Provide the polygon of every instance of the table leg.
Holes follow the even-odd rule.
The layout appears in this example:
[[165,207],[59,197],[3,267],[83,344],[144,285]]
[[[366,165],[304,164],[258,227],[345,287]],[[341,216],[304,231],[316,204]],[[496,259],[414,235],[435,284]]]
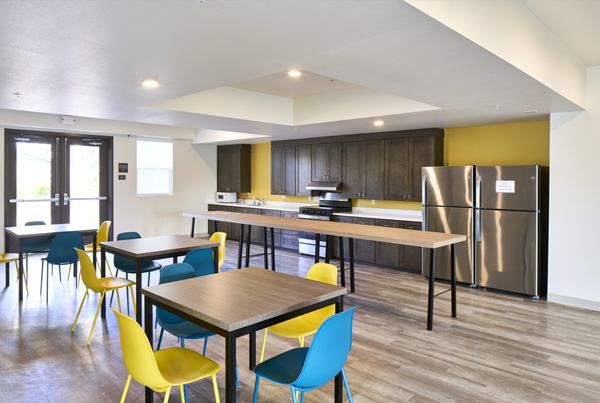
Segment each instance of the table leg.
[[[102,278],[105,277],[106,267],[106,254],[105,250],[101,248],[100,254],[101,252],[100,273]],[[106,316],[106,298],[103,298],[101,306],[101,318],[105,318]]]
[[256,365],[256,332],[251,332],[249,335],[249,366],[250,370],[253,370]]
[[274,232],[274,228],[270,228],[271,242],[271,263],[272,271],[276,271],[275,264],[275,251]]
[[340,272],[341,286],[343,287],[347,286],[345,284],[345,259],[344,254],[343,237],[339,237],[339,243],[340,263]]
[[[18,265],[19,263],[18,277],[19,297],[19,301],[23,301],[23,272],[24,268],[23,263],[23,239],[19,237],[18,241],[19,247],[18,246],[19,252],[19,258]],[[47,274],[48,276],[48,272],[47,270]]]
[[213,258],[214,270],[214,274],[219,273],[219,257],[218,259],[219,253],[219,247],[217,246],[218,247],[213,247]]
[[350,263],[349,264],[350,274],[351,292],[354,293],[355,291],[355,286],[354,265],[354,247],[353,242],[354,242],[353,238],[349,238],[349,259]]
[[325,259],[325,263],[330,263],[331,253],[330,249],[331,245],[331,237],[330,235],[326,235],[326,246]]
[[245,267],[249,267],[250,252],[251,236],[251,225],[248,225],[247,236],[246,247],[245,266]]
[[213,233],[219,232],[217,230],[217,220],[214,220],[213,223]]
[[178,262],[178,258],[179,257],[175,256],[173,258],[173,264],[179,263]]
[[[335,403],[343,403],[343,380],[341,372],[335,376],[334,385],[334,399]],[[343,311],[343,296],[339,296],[336,305],[336,313],[339,313]]]
[[142,303],[141,293],[142,283],[142,263],[141,259],[136,259],[136,303],[137,307],[136,316],[136,321],[142,326],[142,308],[143,304]]
[[240,226],[239,249],[238,258],[238,269],[241,269],[242,261],[243,246],[244,240],[244,226],[242,223]]
[[[150,344],[152,350],[153,348],[153,318],[152,305],[146,301],[145,305],[144,320],[145,318],[144,325],[145,332]],[[153,396],[154,398],[153,390],[145,386],[145,402],[153,402]]]
[[457,318],[456,305],[456,272],[455,274],[456,266],[456,261],[455,252],[456,244],[452,244],[451,247],[451,285],[452,289],[451,293],[452,313],[452,317]]
[[97,233],[94,233],[93,236],[93,264],[94,270],[97,266]]
[[269,269],[268,264],[268,245],[267,232],[267,228],[265,227],[263,227],[263,238],[264,260],[264,267],[267,271]]
[[225,337],[226,353],[225,351],[226,359],[226,371],[225,403],[235,403],[236,399],[236,338],[231,332]]
[[[10,262],[7,262],[5,265],[5,287],[8,287],[10,284]],[[18,267],[17,265],[17,269],[18,271]]]
[[315,264],[318,263],[319,263],[320,253],[320,235],[321,234],[317,233],[315,235]]
[[191,238],[194,238],[195,226],[195,219],[196,218],[192,217],[191,228]]
[[433,313],[434,299],[434,290],[435,268],[435,249],[431,248],[430,251],[430,274],[429,281],[428,302],[427,325],[427,330],[432,330]]
[[[76,261],[73,265],[73,275],[75,279],[76,281],[77,279],[77,274],[78,266]],[[77,280],[76,282],[76,289],[77,287]],[[59,269],[60,271],[60,267],[59,265]]]

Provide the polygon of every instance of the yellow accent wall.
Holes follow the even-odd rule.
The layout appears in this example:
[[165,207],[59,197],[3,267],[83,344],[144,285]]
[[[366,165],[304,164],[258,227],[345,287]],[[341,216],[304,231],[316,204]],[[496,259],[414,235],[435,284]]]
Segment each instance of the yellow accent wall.
[[[472,165],[549,165],[549,121],[448,129],[444,129],[444,166]],[[286,196],[284,200],[281,195],[271,195],[271,143],[252,144],[251,150],[252,170],[251,174],[252,188],[250,199],[254,197],[263,198],[269,201],[278,201],[304,203],[316,203],[306,197],[298,196]],[[352,199],[352,207],[371,207],[388,209],[421,210],[421,202],[408,202],[377,200],[374,205],[368,200]],[[238,194],[239,199],[246,194]]]

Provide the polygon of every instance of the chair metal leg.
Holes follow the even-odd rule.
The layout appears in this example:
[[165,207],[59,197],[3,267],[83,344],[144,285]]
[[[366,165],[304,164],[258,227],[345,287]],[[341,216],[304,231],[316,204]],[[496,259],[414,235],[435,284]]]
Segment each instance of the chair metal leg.
[[133,306],[134,310],[134,314],[137,315],[136,308],[135,297],[133,291],[133,286],[129,286],[128,288],[129,288],[131,293]]
[[119,294],[118,292],[118,288],[117,290],[117,298],[118,302],[119,312],[122,313]]
[[162,341],[162,339],[164,332],[164,328],[162,328],[160,333],[157,345],[157,349],[156,349],[157,351],[160,350],[161,345]]
[[300,398],[300,403],[303,403],[304,393],[304,391],[301,391]]
[[305,347],[304,346],[304,337],[302,336],[300,337],[299,338],[299,343],[301,348]]
[[259,381],[260,377],[258,374],[256,377],[254,393],[253,399],[253,403],[256,403],[258,390],[259,386]]
[[46,268],[46,277],[47,281],[46,282],[47,287],[46,288],[46,303],[48,303],[48,297],[49,273],[49,264],[47,261]]
[[263,338],[261,353],[260,359],[260,363],[264,362],[263,361],[266,344],[267,335],[268,331],[269,330],[265,328],[265,330]]
[[168,387],[165,395],[164,403],[168,403],[171,390],[171,387]]
[[216,376],[214,373],[212,376],[213,384],[215,395],[215,397],[216,403],[220,403],[220,401],[218,389],[216,378]]
[[181,347],[184,348],[185,348],[185,342],[184,340],[186,339],[182,338],[180,339],[181,341]]
[[120,403],[124,403],[125,401],[126,395],[132,378],[131,375],[128,375],[128,376],[124,390],[121,398]]
[[350,390],[348,384],[346,375],[344,370],[342,367],[342,377],[344,382],[345,388],[347,392],[348,399],[350,403],[353,403],[353,399],[352,399]]
[[[79,316],[83,306],[84,302],[86,298],[86,294],[84,294],[77,314],[72,328],[72,332],[73,332]],[[88,289],[86,286],[86,293]]]
[[297,400],[296,392],[294,387],[292,386],[290,386],[293,400],[293,403],[298,403]]
[[205,340],[203,352],[204,357],[206,354],[207,345],[208,337],[206,337]]
[[105,295],[106,291],[102,291],[102,294],[100,300],[95,317],[93,323],[88,340],[87,344],[89,345],[92,335],[99,312]]
[[44,260],[41,261],[42,265],[41,270],[41,274],[40,291],[40,295],[42,294],[43,282],[43,274],[44,264]]
[[[184,385],[179,385],[180,390],[181,398],[182,403],[187,403],[187,396],[184,392]],[[187,392],[186,390],[185,392]]]
[[[110,301],[109,306],[112,306],[112,303],[115,291],[118,292],[118,290],[113,290],[112,292]],[[120,270],[116,269],[116,276],[118,276],[118,271]],[[108,260],[106,260],[106,261],[108,265]],[[111,275],[112,277],[112,272]]]

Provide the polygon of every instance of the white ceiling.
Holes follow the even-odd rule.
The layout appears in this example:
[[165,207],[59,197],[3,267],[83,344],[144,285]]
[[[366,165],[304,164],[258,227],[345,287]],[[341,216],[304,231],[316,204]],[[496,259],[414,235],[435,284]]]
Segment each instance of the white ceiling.
[[[206,0],[205,4],[193,0],[171,1],[38,1],[0,2],[0,108],[7,109],[267,135],[280,139],[431,127],[442,128],[543,120],[552,112],[577,111],[580,107],[503,60],[402,1]],[[374,128],[372,116],[296,126],[245,119],[163,109],[149,106],[227,86],[292,98],[316,94],[319,76],[335,80],[334,85],[365,88],[431,105],[438,109],[378,116],[386,122],[383,128]],[[576,18],[599,16],[598,2],[570,1],[522,0],[527,7],[584,62],[599,64],[600,47],[596,46],[599,33],[597,26],[586,28]],[[276,88],[288,69],[305,70],[312,84],[303,88]],[[146,77],[158,78],[160,87],[152,89],[142,87],[139,82]],[[531,108],[540,112],[534,115],[522,113]],[[558,18],[562,14],[573,18]]]

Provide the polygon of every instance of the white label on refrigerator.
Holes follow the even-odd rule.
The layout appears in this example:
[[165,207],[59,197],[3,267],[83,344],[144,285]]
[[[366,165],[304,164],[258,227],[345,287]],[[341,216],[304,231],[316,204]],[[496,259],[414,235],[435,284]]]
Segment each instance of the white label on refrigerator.
[[515,193],[515,181],[497,180],[496,183],[496,193]]

